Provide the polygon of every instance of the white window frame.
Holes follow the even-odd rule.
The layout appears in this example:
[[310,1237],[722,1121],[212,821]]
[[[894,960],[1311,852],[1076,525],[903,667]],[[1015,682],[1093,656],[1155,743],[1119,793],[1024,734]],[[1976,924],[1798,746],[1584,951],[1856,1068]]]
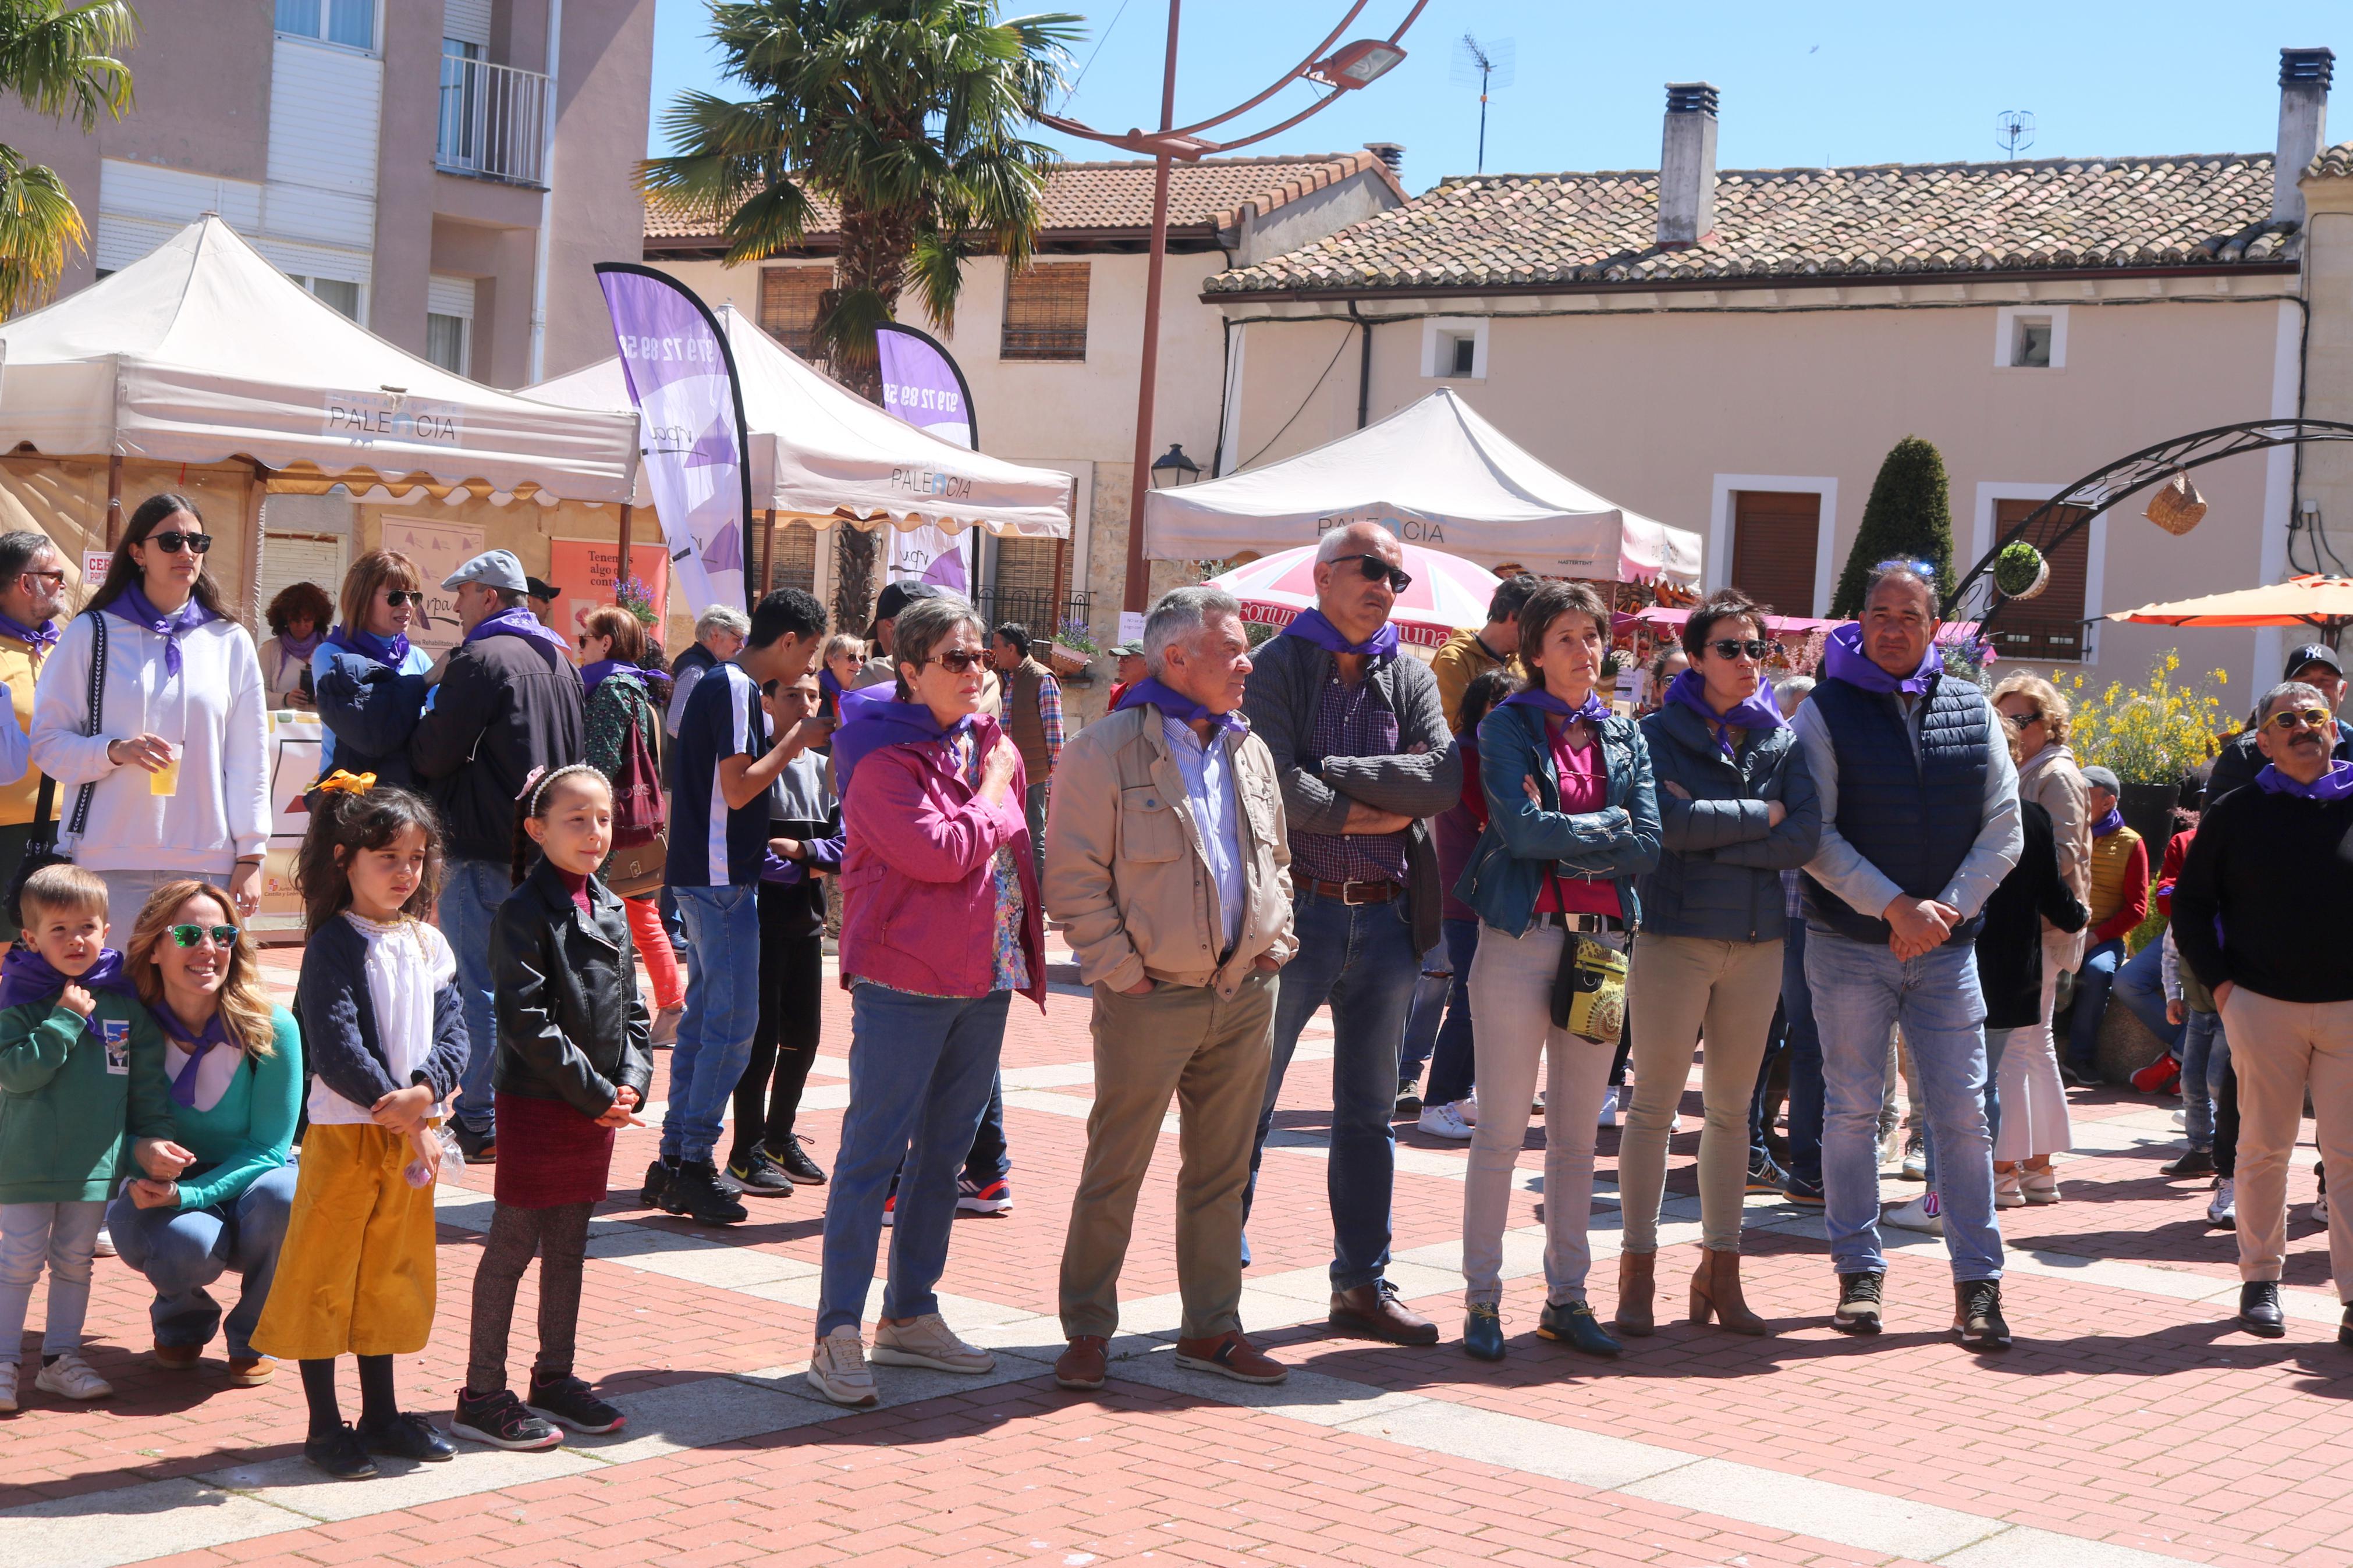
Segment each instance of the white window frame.
[[[2105,550],[2109,512],[2104,510],[2091,520],[2088,526],[2084,612],[2087,619],[2082,629],[2081,658],[2074,662],[2087,668],[2096,666],[2104,602]],[[1980,481],[1976,485],[1969,564],[1980,560],[1993,548],[1996,504],[2000,500],[2047,500],[2063,491],[2064,485],[2018,481]],[[2064,664],[2066,660],[2039,661]],[[1967,570],[1957,563],[1957,570]]]
[[1788,606],[1772,606],[1777,615],[1814,618],[1826,613],[1834,590],[1837,552],[1837,497],[1839,483],[1837,478],[1719,473],[1713,476],[1710,527],[1703,576],[1709,592],[1727,586],[1733,557],[1736,492],[1749,490],[1816,493],[1820,500],[1812,604],[1801,612]]
[[[1490,317],[1425,317],[1422,325],[1420,375],[1425,380],[1484,382],[1488,374]],[[1451,374],[1452,342],[1466,337],[1472,339],[1473,359],[1472,374],[1467,378]]]
[[[1993,364],[1999,370],[2034,374],[2063,371],[2066,368],[2069,306],[2063,305],[2028,305],[2003,306],[1997,309]],[[2011,363],[2017,327],[2021,318],[2030,321],[2047,317],[2052,331],[2050,360],[2048,366],[2021,366]]]

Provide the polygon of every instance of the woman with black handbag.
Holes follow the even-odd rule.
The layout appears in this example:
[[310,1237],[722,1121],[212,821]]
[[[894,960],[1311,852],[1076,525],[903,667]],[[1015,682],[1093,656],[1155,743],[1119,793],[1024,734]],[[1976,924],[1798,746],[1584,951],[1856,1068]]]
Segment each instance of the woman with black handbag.
[[1546,1302],[1536,1331],[1589,1355],[1614,1356],[1620,1351],[1587,1303],[1588,1244],[1597,1119],[1623,1016],[1624,951],[1641,919],[1634,879],[1656,867],[1662,837],[1647,744],[1637,724],[1610,711],[1595,692],[1609,637],[1609,613],[1588,585],[1553,581],[1519,611],[1520,649],[1533,683],[1493,710],[1479,727],[1480,773],[1490,816],[1457,894],[1478,912],[1482,926],[1470,981],[1482,1110],[1471,1143],[1463,1221],[1466,1351],[1479,1360],[1502,1360],[1502,1240],[1540,1062],[1549,1058],[1545,1187]]
[[576,640],[586,700],[584,714],[586,761],[606,776],[615,788],[614,848],[601,875],[624,901],[633,940],[647,971],[656,1009],[650,1038],[657,1047],[672,1044],[682,1015],[685,980],[656,904],[667,847],[661,826],[667,821],[657,752],[663,732],[646,679],[647,638],[643,625],[626,608],[606,605],[587,613]]

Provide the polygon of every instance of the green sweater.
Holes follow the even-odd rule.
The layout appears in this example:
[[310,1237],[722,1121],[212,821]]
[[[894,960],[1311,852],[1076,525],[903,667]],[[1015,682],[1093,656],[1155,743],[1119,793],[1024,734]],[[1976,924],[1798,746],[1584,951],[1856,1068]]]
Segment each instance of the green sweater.
[[106,1201],[130,1169],[129,1142],[132,1137],[171,1137],[169,1087],[163,1071],[163,1037],[144,1006],[116,993],[98,991],[91,1023],[116,1037],[112,1046],[92,1036],[80,1016],[55,1001],[28,1004],[0,1012],[0,1204]]
[[208,1111],[172,1103],[166,1107],[176,1141],[196,1156],[196,1164],[178,1181],[181,1211],[195,1210],[235,1202],[258,1177],[286,1164],[303,1091],[302,1055],[299,1027],[290,1011],[273,1007],[274,1047],[268,1058],[248,1058],[217,1103]]

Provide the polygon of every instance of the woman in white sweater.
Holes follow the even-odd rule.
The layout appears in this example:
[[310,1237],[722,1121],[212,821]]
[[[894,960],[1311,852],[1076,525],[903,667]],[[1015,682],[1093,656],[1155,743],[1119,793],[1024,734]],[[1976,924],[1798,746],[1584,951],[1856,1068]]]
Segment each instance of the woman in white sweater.
[[[118,922],[138,910],[156,886],[188,877],[227,885],[241,920],[258,910],[269,826],[266,699],[258,655],[248,631],[227,616],[203,568],[212,540],[193,500],[169,493],[152,496],[136,509],[90,605],[69,625],[46,661],[37,686],[30,744],[35,763],[59,784],[60,846],[105,881]],[[90,722],[91,668],[101,616],[107,648],[99,720]],[[89,786],[87,813],[75,827],[84,786]]]

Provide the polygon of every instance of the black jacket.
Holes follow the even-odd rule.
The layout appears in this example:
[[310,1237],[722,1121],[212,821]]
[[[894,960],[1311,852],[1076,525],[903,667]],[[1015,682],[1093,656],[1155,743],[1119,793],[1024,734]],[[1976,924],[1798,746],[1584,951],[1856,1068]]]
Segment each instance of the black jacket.
[[431,709],[420,720],[409,741],[409,760],[440,811],[450,857],[507,863],[512,854],[516,799],[533,767],[565,765],[585,760],[584,692],[578,673],[567,660],[552,666],[538,638],[496,635],[461,645],[451,652]]
[[2072,892],[2059,871],[2054,832],[2048,811],[2036,802],[2021,800],[2023,846],[2020,858],[1986,902],[1982,928],[1976,942],[1976,959],[1986,1010],[1985,1027],[1991,1029],[2028,1028],[2041,1022],[2043,954],[2041,922],[2043,918],[2063,931],[2080,931],[2088,921],[2088,910]]
[[623,902],[593,877],[587,886],[595,920],[582,914],[558,873],[542,858],[500,910],[490,938],[498,1034],[493,1086],[498,1093],[564,1100],[586,1116],[597,1117],[612,1106],[621,1087],[633,1088],[643,1104],[651,1077],[649,1016],[637,988],[634,954]]
[[[1746,942],[1783,940],[1787,907],[1779,871],[1801,868],[1816,852],[1821,822],[1820,801],[1806,763],[1788,726],[1750,731],[1736,759],[1726,759],[1701,715],[1679,702],[1663,707],[1640,721],[1649,747],[1662,834],[1659,866],[1640,880],[1642,928],[1649,934]],[[1787,814],[1778,826],[1767,826],[1770,802],[1780,801]],[[1667,785],[1681,784],[1687,795],[1678,798]]]

